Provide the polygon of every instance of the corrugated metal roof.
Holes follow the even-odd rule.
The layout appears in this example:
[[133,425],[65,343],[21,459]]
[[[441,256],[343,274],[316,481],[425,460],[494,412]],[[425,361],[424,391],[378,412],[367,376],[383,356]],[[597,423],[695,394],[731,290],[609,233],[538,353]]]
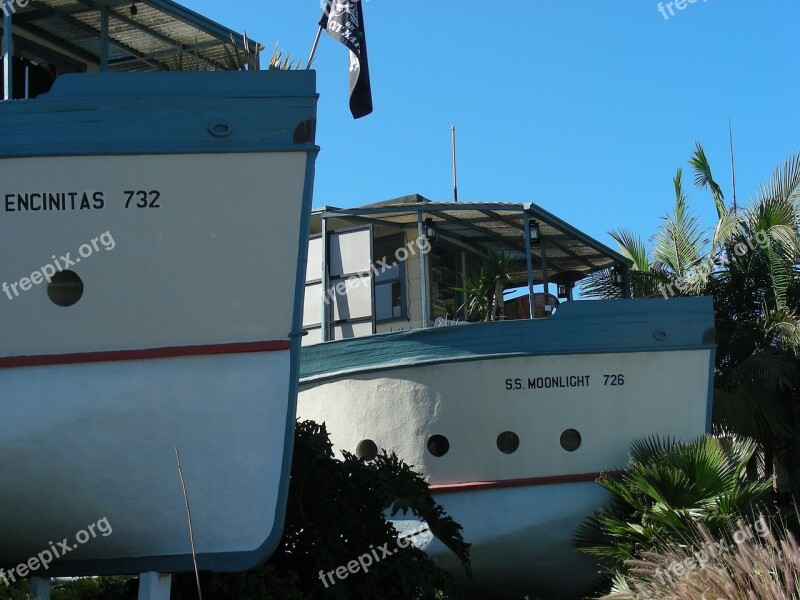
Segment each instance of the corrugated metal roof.
[[258,58],[263,46],[208,19],[170,0],[147,0],[132,2],[128,0],[31,0],[26,8],[18,10],[13,17],[13,26],[99,65],[101,61],[101,27],[103,10],[108,10],[109,71],[200,70],[235,70],[247,68],[258,68]]
[[[628,259],[533,203],[467,202],[432,202],[419,195],[412,195],[385,202],[349,209],[327,207],[314,212],[327,218],[356,219],[384,225],[416,228],[420,211],[435,222],[440,236],[453,237],[484,251],[504,252],[524,263],[525,255],[524,218],[535,221],[539,226],[544,243],[550,281],[557,281],[561,278],[573,281],[599,270],[617,265],[632,265]],[[535,263],[534,274],[537,281],[541,280],[542,243],[532,245],[532,256]],[[526,275],[519,273],[516,283],[521,285],[526,279]]]

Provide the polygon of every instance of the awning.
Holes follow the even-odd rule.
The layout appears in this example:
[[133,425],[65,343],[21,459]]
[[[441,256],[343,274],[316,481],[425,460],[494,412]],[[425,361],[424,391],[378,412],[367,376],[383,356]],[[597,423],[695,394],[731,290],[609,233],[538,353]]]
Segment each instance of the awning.
[[[433,202],[417,194],[376,204],[356,208],[340,209],[329,207],[315,211],[320,217],[365,221],[388,226],[416,228],[420,210],[424,219],[431,218],[436,224],[439,235],[452,237],[483,251],[504,252],[524,264],[526,257],[524,228],[524,218],[539,225],[542,241],[532,244],[531,252],[535,263],[534,274],[536,282],[541,282],[544,275],[541,268],[543,247],[548,272],[547,279],[552,282],[574,282],[593,272],[612,267],[630,268],[633,264],[627,258],[565,222],[534,203],[469,202]],[[528,275],[521,270],[515,284],[524,285]]]
[[103,63],[103,24],[107,14],[107,59],[109,71],[201,70],[238,70],[248,68],[257,69],[262,45],[216,23],[170,0],[30,0],[24,8],[17,8],[11,19],[15,32],[29,34],[17,36],[23,46],[28,39],[39,40],[96,66]]

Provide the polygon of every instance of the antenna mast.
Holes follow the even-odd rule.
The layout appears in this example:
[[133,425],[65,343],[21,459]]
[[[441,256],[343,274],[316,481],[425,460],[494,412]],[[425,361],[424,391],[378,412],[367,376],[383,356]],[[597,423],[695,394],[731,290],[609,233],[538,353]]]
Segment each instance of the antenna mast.
[[731,161],[732,186],[733,190],[733,210],[735,214],[737,210],[736,189],[734,158],[734,156],[731,121],[729,117],[729,138]]
[[455,125],[451,125],[452,149],[452,160],[453,182],[453,192],[454,202],[458,202],[457,170],[456,153],[456,129]]

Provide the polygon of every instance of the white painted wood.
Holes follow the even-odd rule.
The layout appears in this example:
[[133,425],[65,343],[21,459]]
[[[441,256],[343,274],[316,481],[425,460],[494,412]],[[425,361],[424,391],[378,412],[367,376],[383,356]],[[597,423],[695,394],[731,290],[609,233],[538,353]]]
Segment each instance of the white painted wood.
[[310,238],[308,246],[308,259],[306,271],[306,282],[314,281],[322,279],[322,237],[320,236]]
[[322,283],[305,285],[305,296],[303,308],[303,329],[320,325],[323,300],[323,288]]
[[76,533],[105,517],[112,531],[107,535],[98,534],[75,546],[62,560],[86,560],[189,553],[185,507],[175,461],[175,445],[179,448],[196,536],[197,553],[254,550],[262,544],[273,529],[289,402],[289,350],[277,352],[234,354],[0,370],[5,419],[0,420],[0,454],[9,457],[3,476],[14,485],[0,487],[0,506],[4,506],[5,522],[0,531],[0,562],[14,564],[45,549],[56,536],[76,538]]
[[322,342],[321,327],[312,327],[307,329],[306,328],[307,334],[302,339],[302,345],[304,346],[316,344]]
[[332,278],[359,273],[370,270],[372,263],[371,240],[372,234],[370,228],[352,230],[332,233],[330,239],[329,271]]
[[[70,252],[70,260],[81,259],[72,269],[84,280],[84,297],[69,309],[56,306],[48,299],[46,281],[10,297],[0,290],[0,356],[36,355],[287,339],[291,326],[299,241],[298,237],[307,156],[302,153],[245,154],[7,159],[0,161],[0,201],[5,203],[7,194],[55,192],[88,192],[90,206],[94,192],[104,193],[103,209],[4,212],[0,224],[0,283],[15,283],[37,271]],[[134,208],[139,198],[135,196],[126,210],[127,190],[159,190],[159,208]],[[79,248],[95,239],[98,248],[82,259]],[[107,232],[114,243],[106,249],[99,237]]]
[[370,335],[373,333],[373,326],[371,322],[359,322],[357,323],[346,323],[338,324],[333,327],[333,338],[331,339],[337,340],[356,337],[362,337]]
[[341,280],[333,286],[334,294],[333,310],[334,322],[342,320],[354,320],[372,317],[372,274],[360,276],[352,276],[343,281]]
[[[72,307],[58,307],[48,299],[46,280],[10,298],[0,291],[0,357],[139,349],[265,341],[288,342],[292,324],[307,154],[297,153],[32,158],[0,160],[0,198],[5,205],[0,225],[0,282],[15,283],[68,254],[85,285],[82,299]],[[72,536],[105,518],[113,531],[76,544],[61,561],[189,554],[184,507],[173,447],[179,447],[194,521],[198,554],[253,551],[262,546],[274,529],[290,405],[290,351],[281,351],[0,369],[0,386],[6,418],[0,420],[0,453],[9,460],[0,494],[5,523],[0,532],[0,562],[14,564],[49,547],[52,539]],[[7,211],[11,195],[77,192],[77,209]],[[138,193],[129,201],[125,190],[159,191],[141,207]],[[80,209],[84,192],[90,208]]]

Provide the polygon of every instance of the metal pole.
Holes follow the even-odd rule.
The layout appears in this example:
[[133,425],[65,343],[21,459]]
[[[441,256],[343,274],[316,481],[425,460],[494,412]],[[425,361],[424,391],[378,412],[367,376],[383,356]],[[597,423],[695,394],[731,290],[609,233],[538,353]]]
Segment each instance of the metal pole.
[[319,26],[312,47],[307,63],[307,70],[310,69],[316,54],[317,47],[320,40],[321,34],[323,30],[322,26]]
[[458,202],[457,170],[456,149],[456,129],[455,125],[451,125],[452,149],[452,160],[453,182],[453,188],[454,202]]
[[543,287],[544,297],[544,306],[543,310],[547,313],[547,296],[549,293],[549,283],[546,244],[546,239],[542,234],[540,242]]
[[323,216],[321,219],[321,225],[322,247],[321,251],[322,259],[322,292],[323,296],[322,301],[321,330],[322,341],[325,342],[329,340],[329,328],[328,321],[329,309],[328,304],[333,296],[328,294],[329,289],[328,262],[328,249],[327,218]]
[[101,36],[101,72],[108,72],[109,64],[109,8],[107,5],[103,5],[100,12],[101,16],[100,30]]
[[[422,309],[422,328],[428,328],[428,301],[429,303],[427,288],[427,275],[426,254],[422,251],[420,254],[420,277],[421,281]],[[423,222],[421,209],[418,213],[418,240],[422,240],[424,236]]]
[[732,127],[730,117],[729,120],[729,142],[730,146],[731,168],[732,181],[733,203],[733,209],[734,215],[737,211],[737,206],[736,183],[735,175],[734,154],[733,142],[732,135]]
[[629,299],[632,297],[631,282],[631,272],[626,264],[623,268],[623,280],[622,299]]
[[524,224],[525,244],[526,253],[527,275],[529,302],[530,319],[534,319],[535,317],[534,295],[533,282],[533,272],[531,250],[530,220],[527,213],[523,213]]
[[10,1],[7,5],[6,0],[0,0],[2,2],[3,20],[3,49],[2,47],[4,80],[3,83],[3,100],[11,100],[13,96],[12,73],[13,38],[12,27],[12,18],[14,6]]

